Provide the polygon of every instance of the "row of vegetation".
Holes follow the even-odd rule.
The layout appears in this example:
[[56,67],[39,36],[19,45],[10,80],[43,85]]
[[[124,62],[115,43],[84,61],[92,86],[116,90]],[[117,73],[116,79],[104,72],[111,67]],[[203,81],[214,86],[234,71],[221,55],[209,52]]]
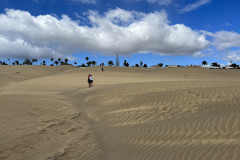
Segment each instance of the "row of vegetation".
[[[33,64],[38,65],[38,59],[32,59],[26,58],[21,64],[19,60],[16,60],[11,63],[11,59],[8,59],[9,62],[7,63],[4,61],[0,61],[0,65],[35,65]],[[73,65],[68,63],[68,58],[64,59],[64,61],[60,58],[59,57],[56,61],[54,58],[52,58],[49,60],[53,63],[50,64],[50,66],[67,65]],[[97,64],[97,62],[95,61],[89,61],[89,57],[87,57],[85,58],[87,62],[80,65],[78,65],[79,67],[83,67],[96,66]],[[116,59],[116,63],[114,64],[115,63],[111,60],[107,62],[107,65],[110,66],[120,66],[120,63],[118,55],[117,55]],[[140,65],[136,63],[134,67],[143,67],[147,68],[148,67],[147,64],[143,64],[142,60],[140,63]],[[124,61],[123,66],[128,67],[129,67],[129,63],[125,60]],[[46,60],[44,60],[40,62],[40,65],[46,65]],[[100,66],[105,66],[105,63],[100,63]],[[75,67],[76,65],[77,67],[77,63],[78,62],[74,62]],[[161,67],[163,65],[162,63]]]
[[[38,65],[38,60],[36,59],[32,59],[26,58],[21,64],[19,60],[16,60],[11,63],[11,59],[8,59],[9,62],[7,63],[4,61],[0,61],[0,65],[35,65],[33,64]],[[67,65],[73,65],[68,63],[68,59],[66,57],[63,61],[61,58],[56,59],[52,58],[49,60],[53,63],[50,64],[50,66]],[[89,61],[89,57],[87,57],[85,58],[87,62],[80,65],[78,65],[78,67],[86,67],[98,65],[96,61]],[[109,66],[120,66],[120,63],[118,55],[117,54],[115,65],[114,62],[112,60],[108,61],[107,64]],[[147,68],[148,66],[141,61],[139,64],[136,64],[131,67],[142,67]],[[240,68],[240,66],[235,63],[231,63],[228,67],[236,68]],[[220,68],[220,64],[219,64],[216,62],[212,63],[211,62],[211,67]],[[128,67],[130,66],[128,62],[125,59],[123,65],[123,66]],[[202,65],[205,66],[209,65],[208,64],[208,62],[206,61],[202,61]],[[163,67],[163,63],[159,63],[154,67]],[[44,60],[40,62],[40,65],[46,65],[46,61]],[[105,66],[105,64],[104,63],[100,63],[100,66]],[[77,63],[78,62],[74,62],[75,67],[76,65],[77,67]],[[185,67],[180,65],[177,67]],[[168,65],[165,66],[168,67]],[[192,66],[191,64],[190,66]]]
[[[235,63],[230,62],[232,63],[228,66],[222,67],[224,68],[229,67],[239,69],[240,67],[240,66]],[[211,62],[211,67],[220,68],[221,67],[220,64],[219,64],[216,62],[212,63]],[[202,65],[205,66],[209,65],[208,64],[207,61],[202,61]]]
[[[38,61],[37,59],[32,59],[26,58],[21,64],[19,60],[15,60],[15,61],[11,63],[10,59],[8,59],[9,63],[8,64],[4,61],[0,61],[0,65],[12,65],[10,64],[15,65],[34,65],[34,62],[36,66]],[[61,58],[57,58],[59,59],[54,61],[54,58],[49,59],[52,61],[51,67],[52,66],[55,64],[56,65],[62,64],[60,65],[70,65],[72,64],[68,64],[68,59],[66,58],[63,62]],[[44,60],[39,64],[42,65],[46,65],[46,61]],[[74,64],[77,64],[75,61]]]

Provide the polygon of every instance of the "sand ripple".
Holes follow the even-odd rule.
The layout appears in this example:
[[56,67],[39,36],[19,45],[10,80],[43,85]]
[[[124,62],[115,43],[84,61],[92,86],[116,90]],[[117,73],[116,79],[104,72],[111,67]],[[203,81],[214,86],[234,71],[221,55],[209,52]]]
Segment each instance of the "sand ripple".
[[[240,80],[239,70],[209,70],[185,68],[158,69],[105,67],[105,72],[99,72],[100,67],[79,68],[68,66],[55,67],[39,66],[2,66],[0,73],[0,160],[16,160],[60,160],[143,160],[175,160],[179,159],[186,160],[219,160],[240,159]],[[94,77],[94,88],[88,88],[86,82],[87,73],[92,73]]]
[[[116,89],[110,88],[101,93],[96,91],[90,96],[94,98],[97,113],[91,113],[91,118],[96,120],[95,124],[103,127],[99,130],[103,136],[103,140],[106,144],[106,147],[109,154],[109,159],[131,159],[135,160],[158,159],[202,159],[238,159],[240,156],[240,117],[239,115],[240,111],[239,102],[240,104],[239,91],[238,84],[229,83],[222,86],[222,83],[215,83],[201,82],[188,84],[179,82],[180,83],[161,83],[147,84],[121,85]],[[94,105],[93,100],[88,97],[87,103]]]

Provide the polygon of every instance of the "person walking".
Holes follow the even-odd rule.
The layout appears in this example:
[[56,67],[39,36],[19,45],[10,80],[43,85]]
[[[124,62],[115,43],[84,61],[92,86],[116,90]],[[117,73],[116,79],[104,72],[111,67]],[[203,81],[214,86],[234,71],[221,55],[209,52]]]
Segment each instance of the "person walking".
[[93,87],[93,76],[90,74],[89,78],[90,82],[90,87]]
[[91,86],[90,75],[92,74],[90,74],[88,75],[88,79],[89,89]]

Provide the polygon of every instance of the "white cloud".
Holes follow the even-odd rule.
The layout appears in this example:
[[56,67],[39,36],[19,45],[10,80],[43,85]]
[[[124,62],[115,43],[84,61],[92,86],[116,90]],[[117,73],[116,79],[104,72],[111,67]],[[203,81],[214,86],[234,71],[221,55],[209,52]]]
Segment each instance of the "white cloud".
[[200,57],[198,58],[204,57],[208,56],[207,55],[200,51],[199,52],[195,52],[193,55],[193,57],[197,58]]
[[223,60],[229,61],[232,60],[236,61],[240,61],[240,34],[235,32],[221,31],[215,33],[204,31],[202,31],[203,34],[211,39],[211,45],[215,50],[215,51],[219,52],[219,54]]
[[[46,46],[39,46],[31,44],[27,41],[21,38],[9,39],[3,38],[5,37],[0,37],[0,49],[1,53],[0,56],[4,57],[13,58],[11,57],[18,58],[24,58],[22,57],[23,55],[26,57],[32,57],[34,56],[35,58],[48,57],[62,57],[62,55],[61,55],[54,50]],[[33,54],[35,55],[32,55]]]
[[73,2],[81,3],[86,4],[96,4],[97,0],[70,0]]
[[156,3],[160,5],[167,5],[171,4],[172,0],[133,0],[136,1],[147,1],[148,3],[152,3],[152,4]]
[[223,23],[223,26],[231,26],[232,24],[228,22],[227,21],[224,25]]
[[150,3],[157,3],[161,5],[168,5],[173,1],[171,0],[146,0]]
[[53,57],[53,58],[70,56],[73,53],[77,53],[83,51],[95,54],[100,53],[106,55],[114,55],[118,53],[122,55],[129,55],[135,53],[143,53],[150,52],[158,54],[179,55],[191,55],[208,47],[209,43],[206,39],[204,35],[182,24],[169,25],[167,18],[167,14],[163,11],[146,14],[137,12],[132,12],[117,8],[119,9],[111,10],[100,16],[95,10],[88,13],[88,18],[90,26],[81,25],[76,21],[71,20],[68,16],[64,15],[59,19],[51,15],[45,15],[33,16],[28,12],[17,10],[6,10],[6,13],[0,15],[0,57],[11,58],[27,58],[48,58]]
[[228,49],[232,47],[240,47],[240,34],[236,33],[236,32],[220,31],[215,33],[209,34],[209,35],[213,37],[213,43],[212,43],[217,49],[221,50]]
[[240,61],[240,49],[238,50],[228,52],[225,58],[225,60],[229,61],[233,61],[231,60],[236,61]]
[[193,10],[195,10],[203,5],[204,5],[211,2],[211,0],[199,0],[193,3],[189,4],[182,9],[178,11],[180,12],[183,13],[189,12]]
[[[96,4],[97,2],[97,0],[69,0],[67,1],[77,3],[88,4]],[[33,2],[38,3],[42,3],[48,0],[32,0]],[[54,1],[59,1],[57,0],[51,0]]]

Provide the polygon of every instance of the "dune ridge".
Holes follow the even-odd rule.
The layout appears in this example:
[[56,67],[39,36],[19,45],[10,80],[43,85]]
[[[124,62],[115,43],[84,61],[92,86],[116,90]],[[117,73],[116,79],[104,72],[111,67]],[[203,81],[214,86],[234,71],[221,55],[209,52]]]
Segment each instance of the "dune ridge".
[[[59,67],[37,66],[19,66],[20,68],[5,65],[0,72],[0,159],[47,159],[51,160],[64,159],[97,159],[135,160],[172,159],[197,159],[201,160],[206,159],[216,160],[223,159],[240,159],[240,153],[240,95],[240,75],[238,70],[213,70],[190,68],[160,68],[154,69],[105,67],[105,72],[100,72],[100,67],[80,68],[68,66]],[[94,88],[88,88],[86,76],[92,72],[94,79]]]

